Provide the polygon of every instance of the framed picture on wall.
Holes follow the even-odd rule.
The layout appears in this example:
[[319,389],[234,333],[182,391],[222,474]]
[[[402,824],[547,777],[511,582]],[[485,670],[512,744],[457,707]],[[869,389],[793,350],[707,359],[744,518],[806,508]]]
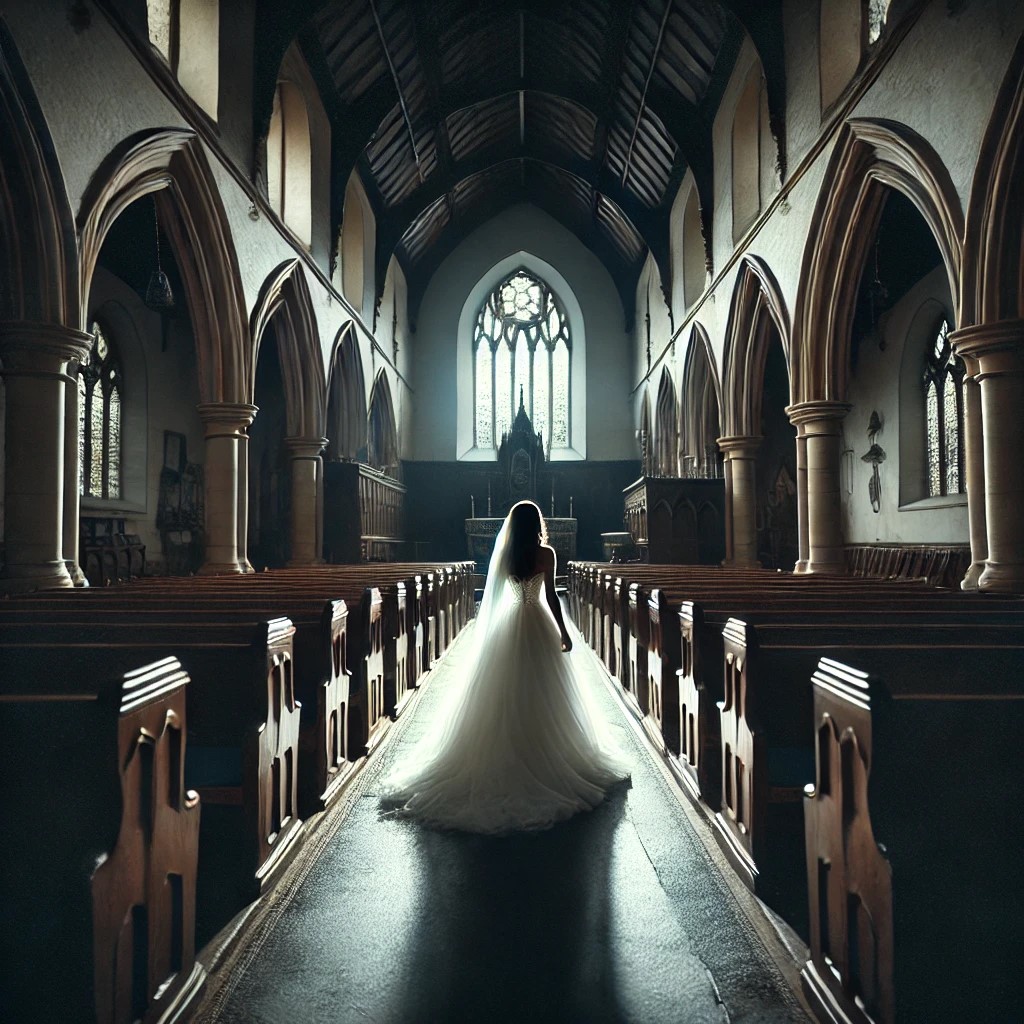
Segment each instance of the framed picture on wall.
[[184,472],[187,458],[187,438],[183,433],[164,430],[164,457],[163,464],[164,468],[180,474]]

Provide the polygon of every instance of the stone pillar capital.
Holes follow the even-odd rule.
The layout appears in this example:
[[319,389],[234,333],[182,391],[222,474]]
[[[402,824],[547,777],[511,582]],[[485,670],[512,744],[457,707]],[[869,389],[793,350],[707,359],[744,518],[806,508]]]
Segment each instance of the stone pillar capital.
[[206,438],[225,437],[246,437],[245,432],[252,422],[258,410],[257,406],[241,403],[201,403],[196,407],[204,426]]
[[971,376],[980,381],[987,377],[1024,374],[1024,318],[966,327],[951,333],[949,339],[957,355],[963,358]]
[[66,376],[69,362],[83,360],[91,349],[93,339],[91,335],[58,324],[17,321],[2,321],[0,325],[0,360],[3,364],[2,372],[5,377],[17,374]]
[[716,443],[725,456],[727,460],[731,459],[754,458],[764,439],[760,436],[728,436],[718,438]]
[[284,439],[284,443],[289,452],[292,459],[316,459],[321,455],[328,442],[328,438],[318,437],[289,437]]
[[787,407],[785,411],[792,425],[806,433],[816,433],[835,432],[851,408],[849,403],[830,400],[815,400],[795,404]]

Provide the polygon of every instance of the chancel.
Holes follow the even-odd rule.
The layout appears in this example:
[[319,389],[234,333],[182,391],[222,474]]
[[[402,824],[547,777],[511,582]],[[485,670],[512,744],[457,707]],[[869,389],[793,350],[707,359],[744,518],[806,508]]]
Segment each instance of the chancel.
[[1022,1020],[1018,954],[1024,943],[1018,815],[1024,790],[1024,4],[1010,0],[4,0],[0,7],[0,770],[5,800],[0,868],[0,1019],[4,1022],[459,1022],[955,1024]]
[[524,385],[520,385],[519,407],[510,429],[503,434],[498,448],[496,473],[487,477],[487,516],[476,517],[476,496],[471,496],[471,517],[465,521],[469,557],[474,560],[479,575],[485,569],[490,559],[495,538],[507,512],[517,502],[530,499],[545,507],[545,524],[548,540],[563,565],[576,558],[576,522],[572,515],[573,496],[561,499],[563,508],[567,506],[568,515],[558,517],[555,493],[556,473],[550,464],[545,464],[543,434],[535,431],[525,407]]

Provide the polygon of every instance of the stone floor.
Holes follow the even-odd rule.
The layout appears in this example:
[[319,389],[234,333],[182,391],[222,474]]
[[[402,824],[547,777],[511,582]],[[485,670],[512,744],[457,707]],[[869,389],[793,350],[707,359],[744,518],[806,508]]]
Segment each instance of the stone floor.
[[749,895],[733,880],[702,816],[681,797],[616,696],[598,660],[578,637],[572,661],[594,690],[632,762],[632,781],[619,787],[602,806],[545,832],[495,838],[434,831],[379,813],[376,793],[382,773],[433,722],[446,683],[458,670],[467,634],[461,636],[342,803],[319,824],[300,863],[248,921],[244,940],[214,974],[197,1020],[227,1024],[512,1021],[660,1024],[664,1022],[803,1022],[809,1020],[795,991],[797,964]]

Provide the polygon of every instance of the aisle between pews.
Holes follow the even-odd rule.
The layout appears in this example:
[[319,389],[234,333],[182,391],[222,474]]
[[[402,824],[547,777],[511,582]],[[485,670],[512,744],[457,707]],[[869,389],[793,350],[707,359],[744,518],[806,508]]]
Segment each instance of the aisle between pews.
[[617,788],[605,803],[547,831],[495,838],[432,830],[380,812],[377,796],[382,776],[425,732],[436,728],[446,689],[459,672],[461,636],[410,711],[395,725],[343,805],[330,812],[318,858],[302,853],[265,914],[251,926],[247,940],[211,981],[197,1021],[203,1024],[266,1024],[293,1019],[314,1022],[512,1021],[668,1024],[776,1024],[809,1021],[798,995],[797,962],[784,947],[749,891],[735,883],[705,821],[690,808],[614,695],[598,662],[571,625],[578,644],[571,656],[632,764],[632,782]]
[[885,581],[702,567],[576,563],[570,567],[571,606],[593,646],[694,803],[707,814],[738,876],[811,941],[804,985],[820,1020],[829,1024],[887,1024],[910,1020],[961,1022],[979,1012],[993,1022],[1017,1018],[1014,952],[1024,940],[1017,837],[1012,815],[1024,794],[1018,739],[1024,727],[1024,601],[940,590],[923,580]]

